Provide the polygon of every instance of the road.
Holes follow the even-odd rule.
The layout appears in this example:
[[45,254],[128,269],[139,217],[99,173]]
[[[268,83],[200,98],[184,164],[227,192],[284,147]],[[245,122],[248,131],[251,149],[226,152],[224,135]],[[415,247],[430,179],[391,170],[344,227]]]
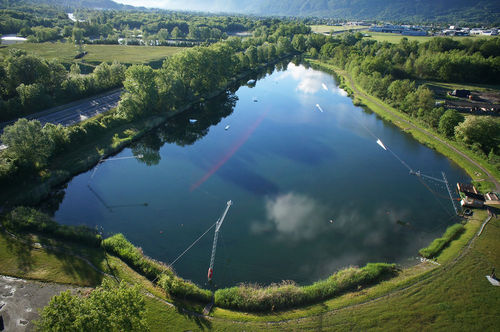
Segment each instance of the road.
[[417,130],[422,133],[445,145],[450,149],[467,160],[472,164],[481,170],[486,176],[489,181],[494,184],[497,192],[500,192],[500,184],[494,176],[478,163],[467,155],[456,148],[447,142],[443,140],[427,130],[415,125],[411,122],[401,117],[396,113],[387,108],[387,107],[371,96],[361,91],[356,87],[352,78],[347,72],[343,71],[342,70],[341,74],[348,79],[349,83],[353,90],[355,94],[360,95],[369,100],[384,110],[389,113],[398,121],[407,125],[411,128]]
[[[43,124],[47,123],[60,124],[64,126],[69,126],[80,122],[105,112],[117,106],[122,92],[122,89],[116,89],[106,93],[53,108],[27,116],[25,117],[30,120],[35,119],[39,121]],[[10,125],[16,121],[16,120],[0,123],[0,134],[2,133],[5,126]],[[7,147],[0,142],[0,150],[4,149]]]

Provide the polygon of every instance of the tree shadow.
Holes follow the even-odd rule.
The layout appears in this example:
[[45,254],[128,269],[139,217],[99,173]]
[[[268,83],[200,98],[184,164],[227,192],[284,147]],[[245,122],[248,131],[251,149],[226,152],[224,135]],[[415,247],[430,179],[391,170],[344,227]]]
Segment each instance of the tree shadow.
[[191,320],[196,323],[199,329],[203,330],[207,329],[208,330],[212,330],[212,322],[208,319],[202,314],[197,312],[198,308],[191,306],[187,303],[181,300],[174,300],[173,303],[178,313]]
[[14,237],[8,233],[4,233],[5,235],[7,250],[13,253],[17,260],[17,266],[22,272],[26,273],[33,268],[34,260],[32,256],[31,251],[33,247],[33,240],[30,234],[15,234]]
[[[47,237],[40,236],[38,240],[46,254],[54,257],[61,265],[61,271],[67,275],[75,278],[74,281],[78,281],[86,283],[92,286],[100,285],[104,276],[101,272],[102,271],[101,264],[107,259],[103,249],[97,248],[91,248],[76,244],[70,244],[63,241],[46,238]],[[95,268],[91,267],[90,262]]]

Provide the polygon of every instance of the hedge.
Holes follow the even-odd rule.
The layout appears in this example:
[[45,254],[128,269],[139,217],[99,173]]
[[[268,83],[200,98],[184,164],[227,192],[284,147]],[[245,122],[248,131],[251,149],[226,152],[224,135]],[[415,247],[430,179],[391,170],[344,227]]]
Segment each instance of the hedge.
[[169,294],[173,297],[187,299],[204,302],[209,302],[213,294],[209,291],[201,288],[191,282],[178,277],[171,268],[144,255],[140,249],[136,247],[125,238],[123,234],[117,234],[108,238],[103,241],[103,247],[107,250],[120,258],[128,264],[139,273],[151,280],[157,280],[158,285],[164,289]]
[[368,285],[396,274],[396,268],[395,264],[376,263],[370,263],[362,268],[349,267],[334,274],[327,279],[305,286],[299,286],[291,281],[285,281],[279,284],[275,284],[265,287],[261,287],[257,285],[245,284],[236,287],[220,289],[215,292],[215,304],[220,307],[245,311],[271,311],[299,306],[314,303],[332,297],[349,290]]
[[419,253],[422,257],[427,258],[432,258],[438,255],[445,247],[447,245],[452,241],[458,237],[463,231],[464,233],[465,228],[462,224],[458,223],[451,226],[447,228],[447,229],[441,238],[436,239],[427,247],[420,250]]

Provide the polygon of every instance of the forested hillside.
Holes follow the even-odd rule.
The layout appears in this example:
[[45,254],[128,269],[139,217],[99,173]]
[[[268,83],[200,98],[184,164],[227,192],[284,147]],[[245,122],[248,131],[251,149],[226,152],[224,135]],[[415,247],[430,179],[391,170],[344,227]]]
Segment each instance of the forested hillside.
[[401,0],[286,0],[282,1],[269,1],[263,2],[260,9],[262,13],[304,16],[327,16],[350,19],[376,19],[410,21],[445,21],[449,22],[464,21],[488,24],[500,23],[500,2],[489,0],[470,1],[464,0],[417,0],[413,1]]
[[[476,1],[460,0],[417,0],[413,1],[401,0],[278,0],[274,1],[262,0],[214,0],[210,1],[198,0],[188,0],[182,1],[178,0],[173,2],[165,2],[165,9],[173,8],[178,9],[220,12],[236,12],[248,14],[294,16],[310,16],[329,17],[343,19],[370,19],[409,22],[424,22],[473,23],[500,26],[500,2],[495,0],[480,0]],[[22,0],[18,1],[6,0],[0,0],[1,7],[5,8],[9,6],[30,3],[56,5],[67,9],[86,8],[123,9],[132,7],[121,4],[119,0]],[[143,5],[140,1],[136,1],[137,6]],[[164,3],[158,1],[159,7]]]

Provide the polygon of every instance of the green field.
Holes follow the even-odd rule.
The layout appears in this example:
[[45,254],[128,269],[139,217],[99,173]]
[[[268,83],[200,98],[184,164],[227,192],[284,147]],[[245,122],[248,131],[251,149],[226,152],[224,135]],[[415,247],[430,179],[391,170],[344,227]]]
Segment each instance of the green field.
[[[402,38],[406,37],[410,41],[415,41],[424,42],[429,40],[435,36],[404,36],[400,34],[389,33],[375,32],[371,32],[367,30],[363,32],[369,35],[367,38],[376,40],[380,42],[386,41],[390,43],[399,43]],[[448,37],[457,40],[462,40],[470,38],[488,38],[488,36],[467,36],[465,37]]]
[[14,48],[21,49],[48,59],[58,59],[61,63],[84,62],[92,64],[98,64],[105,61],[110,62],[117,61],[124,64],[140,64],[157,62],[184,49],[183,47],[149,46],[136,46],[114,45],[84,45],[83,49],[89,53],[82,59],[74,60],[75,55],[79,53],[77,47],[71,43],[53,42],[48,42],[44,43],[25,43],[7,46],[0,48],[0,55],[8,54],[9,49]]
[[351,26],[339,26],[319,25],[312,25],[310,26],[313,32],[322,33],[328,33],[332,31],[336,32],[337,31],[347,31],[352,29],[356,29],[367,28],[366,26],[353,25]]

